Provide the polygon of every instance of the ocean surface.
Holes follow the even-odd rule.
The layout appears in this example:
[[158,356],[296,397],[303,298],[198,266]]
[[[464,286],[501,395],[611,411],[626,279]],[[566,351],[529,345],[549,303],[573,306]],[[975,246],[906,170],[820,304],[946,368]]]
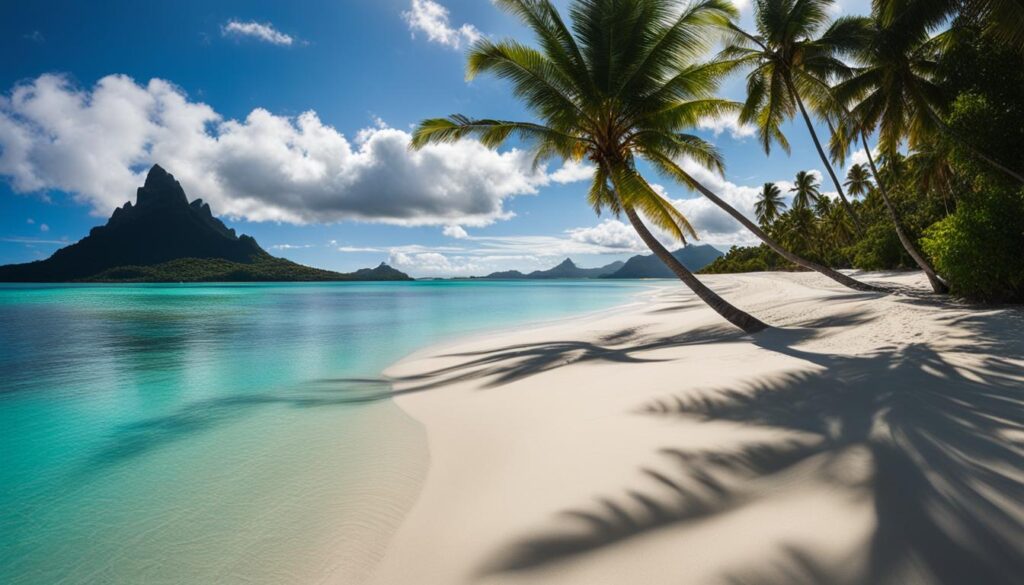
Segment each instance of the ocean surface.
[[390,401],[352,401],[388,388],[374,381],[385,367],[416,349],[465,334],[570,316],[620,305],[652,284],[632,281],[425,282],[405,283],[190,285],[0,285],[0,584],[113,583],[355,583],[368,574],[413,499],[429,459],[420,429]]

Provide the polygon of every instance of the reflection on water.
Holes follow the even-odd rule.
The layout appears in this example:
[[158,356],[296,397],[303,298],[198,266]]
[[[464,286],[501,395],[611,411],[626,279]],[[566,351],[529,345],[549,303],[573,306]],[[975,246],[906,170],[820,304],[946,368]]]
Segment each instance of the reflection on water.
[[427,459],[419,429],[388,401],[355,406],[345,397],[380,388],[364,387],[387,365],[414,349],[458,334],[603,308],[622,302],[645,285],[619,282],[425,282],[421,283],[93,286],[0,285],[0,583],[133,582],[158,583],[356,581],[367,572],[411,500]]

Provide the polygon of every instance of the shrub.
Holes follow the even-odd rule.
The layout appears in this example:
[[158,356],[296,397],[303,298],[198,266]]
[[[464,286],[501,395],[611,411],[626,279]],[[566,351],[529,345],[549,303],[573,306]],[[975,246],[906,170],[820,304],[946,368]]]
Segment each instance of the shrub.
[[854,267],[865,270],[878,270],[909,267],[909,258],[906,254],[891,223],[887,222],[878,222],[869,226],[863,238],[851,247]]
[[956,212],[928,229],[922,241],[925,251],[933,258],[937,271],[949,281],[952,292],[974,300],[1016,302],[1024,301],[1024,190],[1017,191],[1010,187],[990,183],[984,185],[961,203]]

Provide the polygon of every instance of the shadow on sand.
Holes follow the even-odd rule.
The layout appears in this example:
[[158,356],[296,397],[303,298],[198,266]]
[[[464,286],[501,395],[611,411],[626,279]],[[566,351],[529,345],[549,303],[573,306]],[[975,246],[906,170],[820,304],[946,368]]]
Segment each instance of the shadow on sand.
[[[697,395],[671,396],[644,406],[642,412],[651,416],[737,423],[753,427],[785,431],[786,440],[749,443],[736,450],[709,451],[669,445],[662,449],[665,468],[640,468],[636,488],[563,513],[551,530],[520,541],[498,555],[484,574],[525,571],[561,562],[651,531],[672,527],[678,529],[740,508],[765,496],[765,487],[810,467],[825,471],[829,481],[862,494],[874,503],[877,524],[870,539],[866,568],[853,576],[833,574],[808,553],[789,546],[780,548],[778,564],[727,577],[726,583],[754,585],[863,583],[868,584],[927,583],[950,585],[1019,583],[1024,571],[1024,529],[1021,510],[1024,493],[1024,341],[1021,312],[1001,311],[993,313],[958,313],[947,318],[969,333],[941,353],[926,344],[884,348],[863,356],[828,355],[796,349],[828,326],[852,324],[867,318],[856,313],[811,324],[814,329],[774,330],[750,339],[764,349],[811,362],[821,368],[781,375],[739,388],[710,389]],[[638,341],[634,349],[736,341],[737,335],[714,328],[658,341]],[[854,454],[864,460],[864,474],[843,473]],[[976,358],[963,363],[949,361],[957,355]]]

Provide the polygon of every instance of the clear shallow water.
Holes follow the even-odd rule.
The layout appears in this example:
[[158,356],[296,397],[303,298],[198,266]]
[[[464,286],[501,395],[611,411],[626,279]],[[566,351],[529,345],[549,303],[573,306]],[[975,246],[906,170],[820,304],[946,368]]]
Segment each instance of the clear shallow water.
[[208,285],[77,286],[0,285],[0,583],[107,583],[354,582],[368,571],[411,499],[428,457],[418,428],[388,401],[356,406],[344,401],[361,384],[350,379],[375,378],[383,368],[417,348],[464,334],[607,308],[623,302],[650,285],[636,282],[559,281]]

